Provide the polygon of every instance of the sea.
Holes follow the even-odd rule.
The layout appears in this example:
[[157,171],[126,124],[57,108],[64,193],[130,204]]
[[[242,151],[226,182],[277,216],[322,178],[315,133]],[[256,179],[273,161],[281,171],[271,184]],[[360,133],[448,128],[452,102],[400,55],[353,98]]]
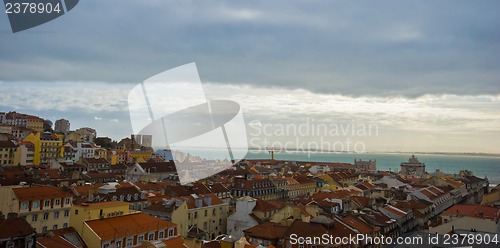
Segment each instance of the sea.
[[[462,154],[440,154],[416,153],[415,155],[420,161],[426,165],[426,171],[431,174],[437,170],[450,174],[457,174],[462,170],[467,170],[472,171],[475,176],[482,178],[488,177],[490,185],[495,185],[500,184],[500,155]],[[274,156],[276,160],[296,161],[323,162],[331,162],[354,163],[354,159],[371,160],[376,160],[377,170],[392,171],[399,172],[401,162],[406,162],[414,153],[385,153],[381,152],[367,153],[322,152],[302,152],[288,151],[286,152],[275,152]],[[218,150],[203,149],[191,150],[191,154],[210,159],[222,158],[222,151]],[[271,154],[267,151],[249,150],[244,157],[246,159],[271,159]]]

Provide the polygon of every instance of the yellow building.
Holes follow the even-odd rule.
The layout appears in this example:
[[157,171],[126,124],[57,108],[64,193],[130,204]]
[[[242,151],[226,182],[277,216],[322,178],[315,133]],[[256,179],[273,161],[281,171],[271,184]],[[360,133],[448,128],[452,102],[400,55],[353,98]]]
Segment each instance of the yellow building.
[[151,148],[144,148],[146,147],[139,149],[134,149],[130,154],[130,155],[135,162],[140,162],[144,161],[145,162],[149,160],[152,156],[154,152],[155,151]]
[[52,160],[63,157],[64,153],[63,145],[62,140],[62,136],[47,132],[43,133],[38,132],[36,133],[31,133],[23,140],[31,142],[34,146],[34,154],[33,163],[34,165],[49,164]]
[[5,214],[10,213],[17,213],[20,217],[24,217],[31,226],[39,233],[44,233],[49,230],[53,230],[61,228],[65,228],[69,226],[70,217],[70,211],[72,204],[72,195],[63,191],[61,188],[49,186],[15,187],[14,188],[4,186],[0,188],[0,211]]
[[[177,227],[174,223],[160,219],[141,213],[130,214],[93,220],[85,221],[80,235],[85,242],[90,247],[100,247],[104,248],[109,247],[140,247],[146,241],[152,242],[178,239]],[[173,247],[183,247],[178,245]]]
[[129,203],[120,201],[106,201],[108,202],[87,203],[83,203],[79,205],[74,205],[71,209],[71,215],[69,223],[78,233],[82,233],[84,223],[85,221],[94,220],[102,218],[106,218],[134,213],[136,212],[129,209]]
[[44,127],[44,120],[38,117],[34,116],[27,115],[26,126],[26,128],[29,128],[35,130],[39,132],[43,132],[44,130],[43,125]]
[[226,233],[226,225],[228,213],[228,204],[224,202],[214,194],[198,195],[192,194],[194,195],[173,198],[165,202],[162,202],[143,209],[142,212],[146,213],[153,216],[171,221],[178,225],[179,233],[182,237],[187,237],[190,229],[197,228],[206,234],[205,240],[212,239],[219,235]]
[[0,165],[9,165],[7,166],[17,165],[18,163],[17,159],[15,159],[19,156],[16,156],[18,152],[18,146],[11,141],[9,140],[5,140],[7,141],[0,141]]
[[83,142],[84,140],[84,136],[82,134],[73,131],[73,132],[68,133],[64,138],[64,142],[66,143],[70,141],[79,142]]
[[129,203],[120,201],[106,201],[108,202],[88,203],[72,206],[71,211],[70,226],[76,230],[87,244],[91,247],[135,247],[139,246],[145,241],[162,241],[171,240],[178,237],[176,225],[170,222],[152,217],[129,209]]
[[333,191],[343,188],[342,183],[332,177],[331,175],[326,174],[320,177],[328,183],[324,185],[323,188],[324,189],[332,190]]

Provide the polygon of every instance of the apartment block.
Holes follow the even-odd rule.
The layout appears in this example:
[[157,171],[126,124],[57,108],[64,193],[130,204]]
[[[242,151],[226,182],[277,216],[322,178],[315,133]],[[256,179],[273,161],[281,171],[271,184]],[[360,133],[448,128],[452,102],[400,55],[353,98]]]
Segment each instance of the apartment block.
[[53,230],[68,227],[70,218],[70,210],[72,206],[72,195],[68,192],[64,192],[61,188],[49,186],[17,187],[12,188],[3,186],[5,187],[0,187],[0,210],[4,213],[15,213],[19,216],[25,218],[28,223],[39,233],[45,233],[49,230]]

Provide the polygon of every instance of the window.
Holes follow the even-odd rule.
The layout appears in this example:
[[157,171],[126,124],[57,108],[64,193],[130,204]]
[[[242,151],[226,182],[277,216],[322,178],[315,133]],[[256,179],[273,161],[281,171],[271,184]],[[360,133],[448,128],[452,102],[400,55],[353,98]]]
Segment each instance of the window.
[[174,231],[175,230],[171,229],[168,231],[168,235],[169,237],[174,236]]
[[164,237],[164,233],[165,232],[161,231],[159,233],[159,239],[163,239]]
[[47,231],[47,226],[43,226],[42,229],[42,233],[48,232]]
[[127,238],[126,247],[130,247],[133,246],[133,238]]
[[75,215],[78,215],[78,209],[75,209]]
[[138,238],[138,245],[140,242],[141,244],[144,238],[144,235],[140,235]]
[[53,230],[57,230],[58,229],[58,225],[56,224],[57,225],[53,225]]
[[212,211],[212,215],[215,216],[216,215],[216,211],[215,207]]
[[219,219],[219,226],[223,225],[222,224],[222,219]]
[[70,204],[70,198],[66,198],[65,200],[65,204]]
[[150,234],[149,235],[149,239],[147,239],[151,241],[154,240],[154,233]]
[[44,213],[43,218],[43,220],[48,220],[49,218],[49,213]]
[[206,231],[208,226],[206,221],[205,223],[204,221],[203,227],[204,231]]
[[49,207],[50,205],[50,200],[45,200],[44,203],[44,207]]
[[194,212],[194,217],[196,220],[197,216],[197,212]]
[[36,222],[38,218],[38,214],[33,214],[32,218],[32,222]]
[[116,247],[119,248],[123,247],[122,246],[122,242],[121,241],[117,241],[116,243]]
[[208,214],[208,210],[205,210],[204,213],[205,218]]
[[67,228],[68,227],[68,223],[64,223],[63,226],[63,228]]
[[59,212],[57,211],[58,212],[54,212],[54,219],[58,219],[59,217]]
[[61,202],[60,199],[56,199],[55,201],[55,205],[60,205]]
[[188,213],[188,219],[191,219],[191,213]]
[[69,217],[69,210],[65,210],[64,215],[64,217]]
[[23,210],[27,210],[29,207],[29,203],[27,202],[23,202],[21,208]]
[[39,205],[39,201],[34,201],[32,205],[34,209],[35,208],[39,208],[40,206]]

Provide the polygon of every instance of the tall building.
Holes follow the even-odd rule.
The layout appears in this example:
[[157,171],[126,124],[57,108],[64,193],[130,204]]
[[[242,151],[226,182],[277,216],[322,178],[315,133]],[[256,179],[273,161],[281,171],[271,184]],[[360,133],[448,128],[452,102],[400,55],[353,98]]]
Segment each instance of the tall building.
[[359,160],[355,159],[355,166],[357,170],[372,170],[372,171],[376,170],[376,160],[372,160],[364,161],[360,159]]
[[136,144],[140,145],[141,146],[148,147],[152,147],[152,135],[138,134],[132,134],[131,136],[131,140]]
[[48,132],[42,133],[39,132],[35,133],[31,133],[23,140],[31,142],[34,146],[34,154],[33,163],[34,165],[49,164],[52,160],[63,157],[64,153],[63,145],[62,141],[62,137],[52,133]]
[[64,119],[60,119],[55,121],[55,126],[54,130],[57,132],[60,132],[65,134],[69,132],[70,130],[70,124],[69,120]]

